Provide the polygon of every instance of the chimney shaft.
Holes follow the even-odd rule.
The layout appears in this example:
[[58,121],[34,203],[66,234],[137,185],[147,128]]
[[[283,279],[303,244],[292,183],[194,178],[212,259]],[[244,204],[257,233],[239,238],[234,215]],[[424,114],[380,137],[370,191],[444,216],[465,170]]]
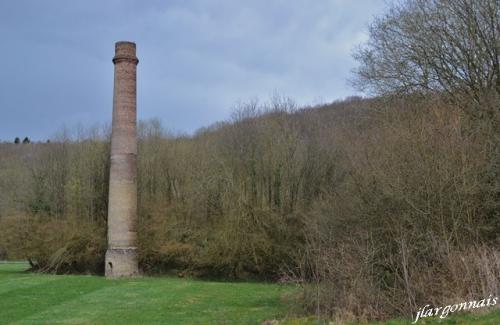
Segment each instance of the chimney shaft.
[[138,63],[135,43],[129,42],[116,42],[115,47],[115,55],[113,59],[114,67],[114,83],[111,150],[111,160],[109,184],[108,223],[108,247],[105,259],[105,277],[125,277],[138,275],[137,243],[137,185],[136,181],[137,173],[136,91],[136,67]]

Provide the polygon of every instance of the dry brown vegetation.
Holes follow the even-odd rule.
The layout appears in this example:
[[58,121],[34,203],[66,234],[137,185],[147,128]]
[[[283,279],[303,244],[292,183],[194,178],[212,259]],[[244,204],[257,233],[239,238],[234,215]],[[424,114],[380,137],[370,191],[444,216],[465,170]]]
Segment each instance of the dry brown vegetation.
[[302,262],[299,279],[310,277],[316,280],[315,286],[305,282],[303,300],[311,311],[329,315],[347,313],[357,317],[382,318],[388,315],[408,315],[427,303],[438,305],[457,299],[473,299],[498,294],[500,287],[499,242],[498,145],[491,142],[497,135],[472,131],[470,122],[459,110],[438,100],[414,101],[398,100],[387,107],[379,107],[383,102],[376,103],[358,119],[335,129],[336,146],[341,149],[341,164],[350,175],[310,210],[308,222],[308,254]]

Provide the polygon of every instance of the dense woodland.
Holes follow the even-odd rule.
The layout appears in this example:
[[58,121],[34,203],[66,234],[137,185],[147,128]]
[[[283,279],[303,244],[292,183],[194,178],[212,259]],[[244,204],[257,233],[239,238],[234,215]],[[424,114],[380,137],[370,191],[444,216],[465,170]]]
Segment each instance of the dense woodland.
[[[291,99],[276,96],[265,102],[253,101],[236,107],[231,119],[200,130],[191,136],[171,134],[156,120],[140,122],[139,129],[138,177],[140,267],[147,274],[170,273],[180,276],[203,276],[239,279],[259,279],[297,283],[302,289],[296,303],[307,311],[321,315],[363,318],[381,318],[397,315],[408,315],[428,303],[438,305],[471,299],[480,299],[500,293],[500,139],[500,81],[497,67],[492,62],[491,78],[462,81],[428,62],[419,66],[423,82],[417,88],[402,80],[389,90],[386,78],[369,66],[390,65],[388,54],[377,57],[383,47],[373,45],[389,23],[401,23],[405,20],[391,20],[398,10],[408,15],[418,9],[410,6],[395,9],[371,27],[372,44],[358,51],[361,65],[356,81],[380,94],[370,99],[354,98],[314,107],[297,107]],[[51,272],[102,272],[106,242],[107,189],[109,161],[109,129],[105,127],[64,130],[49,143],[0,143],[0,259],[28,259],[35,270]],[[498,56],[498,29],[490,49]],[[490,57],[486,54],[478,69],[489,67]],[[474,3],[494,6],[498,1],[482,0]],[[447,4],[445,0],[409,2]],[[407,26],[399,26],[404,31],[416,32]],[[464,67],[475,68],[465,61]]]

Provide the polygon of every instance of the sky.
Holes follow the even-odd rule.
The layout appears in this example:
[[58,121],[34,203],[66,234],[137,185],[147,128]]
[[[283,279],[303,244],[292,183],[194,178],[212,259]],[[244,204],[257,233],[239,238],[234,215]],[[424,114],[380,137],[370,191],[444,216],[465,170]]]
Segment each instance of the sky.
[[299,106],[325,103],[359,94],[347,84],[347,80],[356,64],[351,55],[354,47],[367,40],[367,29],[374,16],[381,14],[387,6],[384,0],[169,0],[95,0],[75,1],[53,0],[1,0],[0,8],[0,140],[10,141],[17,137],[41,141],[51,137],[63,128],[88,127],[110,123],[112,110],[114,42],[124,40],[136,42],[139,61],[137,81],[138,120],[159,119],[166,128],[174,132],[191,133],[197,129],[228,118],[238,103],[257,99],[265,101],[275,94],[292,98]]

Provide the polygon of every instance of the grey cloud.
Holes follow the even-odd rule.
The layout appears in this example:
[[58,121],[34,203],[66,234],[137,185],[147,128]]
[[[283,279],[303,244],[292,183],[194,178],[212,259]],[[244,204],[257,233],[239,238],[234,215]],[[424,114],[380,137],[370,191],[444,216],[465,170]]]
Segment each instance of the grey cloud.
[[228,117],[232,106],[239,101],[257,97],[265,98],[275,91],[294,98],[301,104],[311,103],[320,98],[326,101],[344,97],[354,92],[344,84],[354,63],[350,56],[351,47],[366,38],[366,26],[372,16],[383,9],[383,0],[348,1],[344,0],[288,1],[275,0],[237,1],[224,0],[208,1],[163,1],[113,0],[107,1],[20,0],[0,2],[0,51],[4,65],[0,82],[0,139],[7,140],[26,135],[43,140],[63,125],[71,126],[80,122],[85,125],[110,122],[111,112],[113,67],[111,62],[114,41],[125,39],[137,42],[140,61],[138,75],[139,117],[143,119],[158,117],[171,129],[191,132],[198,128]]

